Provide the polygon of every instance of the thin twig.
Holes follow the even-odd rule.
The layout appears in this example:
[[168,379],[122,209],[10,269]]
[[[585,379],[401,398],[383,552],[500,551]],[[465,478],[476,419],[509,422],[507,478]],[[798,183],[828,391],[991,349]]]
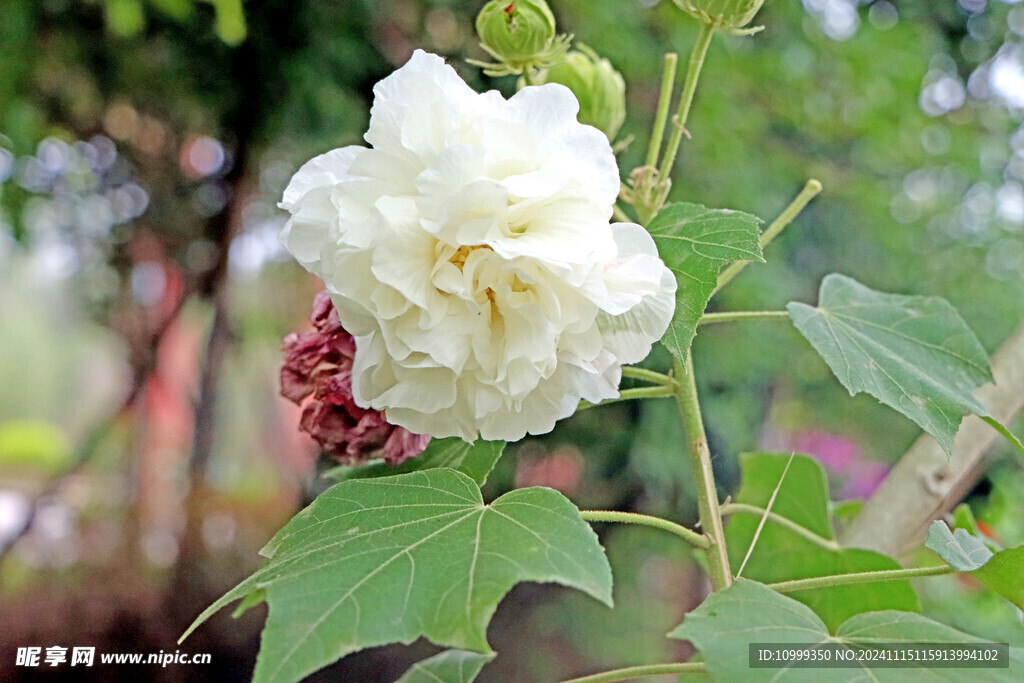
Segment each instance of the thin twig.
[[796,453],[792,453],[786,464],[778,482],[771,495],[764,512],[761,517],[745,556],[735,576],[739,578],[753,551],[766,522],[771,512],[779,491],[784,481]]

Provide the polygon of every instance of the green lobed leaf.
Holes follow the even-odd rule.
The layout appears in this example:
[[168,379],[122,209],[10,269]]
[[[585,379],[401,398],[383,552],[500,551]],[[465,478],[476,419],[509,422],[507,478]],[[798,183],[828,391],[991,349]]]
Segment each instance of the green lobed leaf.
[[763,255],[758,242],[761,220],[751,214],[723,209],[709,209],[699,205],[684,203],[674,203],[667,206],[652,219],[647,227],[654,240],[661,258],[676,277],[677,285],[675,312],[662,342],[677,358],[684,359],[696,333],[697,325],[717,284],[719,270],[726,264],[738,260],[764,262]]
[[415,664],[394,683],[473,683],[480,671],[489,661],[495,658],[495,654],[481,654],[477,652],[469,652],[465,650],[446,650]]
[[204,611],[182,638],[223,606],[263,589],[269,612],[254,676],[254,681],[295,681],[353,651],[392,642],[410,643],[421,635],[442,646],[490,652],[484,631],[500,599],[519,581],[555,582],[581,590],[610,606],[612,581],[609,565],[597,538],[570,501],[552,489],[530,488],[512,491],[485,506],[478,485],[464,473],[442,468],[384,478],[352,480],[333,486],[292,519],[262,551],[271,561]]
[[728,588],[711,594],[699,607],[686,616],[682,624],[669,633],[669,637],[690,640],[703,656],[709,672],[714,680],[753,683],[761,681],[852,683],[856,681],[873,681],[899,683],[910,681],[1020,681],[1024,675],[1024,653],[1018,648],[1010,648],[1010,665],[1008,669],[984,668],[873,668],[868,661],[862,667],[845,669],[778,669],[749,667],[749,643],[844,643],[855,647],[885,643],[936,643],[951,644],[974,643],[985,641],[914,613],[887,610],[856,615],[830,633],[823,622],[808,607],[759,583],[740,578]]
[[935,521],[930,527],[925,545],[939,555],[953,568],[968,573],[996,592],[1000,594],[1019,608],[1024,609],[1024,546],[1006,549],[993,553],[981,538],[972,535],[961,527],[952,532],[942,521]]
[[[813,542],[769,518],[743,571],[744,577],[768,583],[837,574],[901,568],[895,560],[874,551],[853,548],[827,547]],[[856,614],[876,610],[894,609],[906,611],[920,611],[917,594],[908,580],[871,584],[835,586],[792,592],[791,597],[811,608],[831,629]],[[812,532],[829,543],[836,543],[829,511],[828,490],[825,472],[818,462],[806,455],[795,455],[771,511]],[[787,454],[755,453],[743,455],[741,460],[742,484],[734,502],[765,508],[791,455]],[[760,518],[752,514],[733,514],[725,529],[727,546],[733,571],[738,570],[755,533]]]
[[1008,600],[1020,609],[1024,609],[1024,545],[996,552],[982,567],[971,572],[970,575],[976,578],[984,584]]
[[974,389],[993,379],[987,357],[980,343],[952,306],[942,298],[886,294],[872,290],[846,276],[831,274],[824,279],[820,288],[818,308],[791,301],[787,307],[794,324],[826,362],[850,394],[866,392],[908,417],[933,436],[947,453],[951,454],[953,439],[965,414],[987,415],[986,409],[974,396]]
[[493,654],[483,654],[461,650],[447,650],[415,664],[398,679],[395,683],[472,683],[483,667],[493,658]]
[[981,539],[973,536],[964,529],[956,529],[954,533],[942,522],[937,520],[932,523],[927,535],[925,546],[935,552],[956,570],[967,572],[980,568],[993,556],[993,552],[987,547]]
[[507,442],[478,440],[471,444],[457,437],[439,439],[432,439],[425,450],[419,455],[409,459],[397,466],[391,466],[384,463],[377,463],[361,466],[339,466],[326,471],[323,476],[340,482],[355,479],[376,478],[442,467],[454,469],[464,473],[474,480],[478,485],[483,486],[492,469],[503,454]]

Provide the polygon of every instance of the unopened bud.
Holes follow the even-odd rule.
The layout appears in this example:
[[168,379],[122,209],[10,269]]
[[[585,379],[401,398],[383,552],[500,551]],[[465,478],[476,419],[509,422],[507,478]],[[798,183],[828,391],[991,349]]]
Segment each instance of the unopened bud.
[[556,37],[556,27],[554,17],[545,0],[492,0],[483,7],[476,20],[476,28],[481,40],[481,46],[500,62],[515,68],[521,68],[534,65],[546,57]]
[[763,4],[765,0],[674,0],[675,4],[681,9],[700,21],[733,33],[750,33],[759,29],[752,29],[743,30],[752,20]]
[[591,125],[601,130],[612,141],[624,121],[626,112],[625,83],[622,76],[607,59],[601,57],[585,46],[577,44],[578,50],[569,51],[565,61],[549,69],[543,79],[548,83],[559,83],[569,88],[576,96],[580,105],[578,119],[580,123]]

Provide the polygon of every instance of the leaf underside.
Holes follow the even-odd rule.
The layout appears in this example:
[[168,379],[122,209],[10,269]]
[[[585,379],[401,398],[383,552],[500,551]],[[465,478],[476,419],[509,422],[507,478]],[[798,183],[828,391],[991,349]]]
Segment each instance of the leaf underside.
[[981,539],[968,533],[965,529],[959,528],[952,532],[942,521],[936,521],[930,526],[925,546],[934,551],[955,569],[968,573],[1021,609],[1024,609],[1024,546],[1005,549],[993,553]]
[[824,279],[820,288],[818,308],[792,301],[787,307],[794,324],[822,357],[851,395],[864,391],[911,419],[935,438],[947,453],[951,454],[953,439],[965,414],[987,416],[986,408],[973,396],[976,387],[993,380],[984,348],[953,307],[942,298],[886,294],[872,290],[845,276],[833,274]]
[[289,522],[263,550],[271,561],[203,612],[185,635],[222,607],[255,591],[265,591],[269,612],[254,676],[254,681],[295,681],[353,651],[392,642],[409,643],[422,636],[440,645],[489,653],[485,629],[500,599],[519,581],[555,582],[582,590],[609,606],[611,602],[611,573],[602,548],[571,502],[550,488],[517,489],[484,506],[478,485],[464,473],[445,468],[388,477],[347,481],[330,488]]
[[699,607],[686,616],[682,624],[670,633],[670,637],[690,640],[703,656],[708,670],[714,680],[753,683],[763,681],[848,683],[870,681],[885,683],[904,683],[910,681],[962,681],[972,683],[992,681],[1018,681],[1024,679],[1024,653],[1018,648],[1010,648],[1010,668],[879,668],[866,661],[859,668],[804,669],[750,668],[748,649],[750,643],[843,643],[853,647],[875,645],[881,643],[922,643],[960,644],[988,642],[917,614],[890,610],[859,614],[851,618],[830,633],[823,622],[806,606],[759,583],[741,578],[728,588],[711,594]]
[[709,209],[699,205],[683,203],[673,203],[664,208],[647,226],[662,259],[675,276],[677,284],[675,312],[662,342],[677,358],[685,359],[696,332],[697,325],[717,284],[719,271],[726,264],[737,260],[764,262],[761,249],[758,243],[761,220],[753,215],[725,209]]
[[993,556],[993,552],[987,547],[981,539],[973,536],[964,529],[957,529],[953,533],[942,521],[934,521],[929,529],[925,545],[943,558],[950,566],[959,571],[970,571],[980,568]]

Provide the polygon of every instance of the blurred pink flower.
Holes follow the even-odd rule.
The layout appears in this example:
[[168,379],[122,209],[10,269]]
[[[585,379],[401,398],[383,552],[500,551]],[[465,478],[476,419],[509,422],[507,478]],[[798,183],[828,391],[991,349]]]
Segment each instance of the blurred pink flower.
[[849,498],[860,499],[869,497],[879,485],[889,470],[886,465],[866,458],[856,444],[838,435],[816,430],[810,430],[791,435],[787,445],[790,449],[813,456],[831,472],[841,478],[840,498],[845,499]]
[[430,436],[414,434],[403,428],[389,424],[381,411],[359,407],[353,400],[351,374],[355,348],[354,339],[342,326],[329,295],[322,292],[316,296],[311,318],[315,330],[304,333],[292,333],[286,336],[283,343],[285,362],[281,372],[281,395],[297,404],[312,396],[304,406],[299,429],[310,434],[325,452],[344,464],[356,464],[380,457],[394,466],[422,452],[429,442]]

